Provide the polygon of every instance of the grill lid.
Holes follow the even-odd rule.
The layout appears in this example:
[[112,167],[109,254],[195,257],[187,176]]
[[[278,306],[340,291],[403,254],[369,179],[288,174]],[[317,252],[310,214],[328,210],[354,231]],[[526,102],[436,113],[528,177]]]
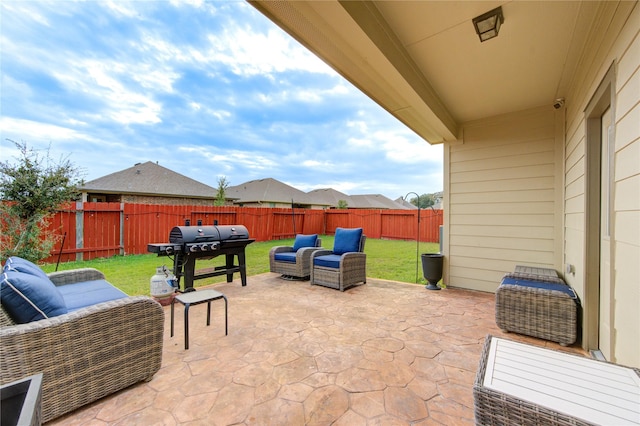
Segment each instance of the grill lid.
[[169,236],[169,241],[173,244],[182,244],[206,242],[221,241],[244,239],[249,239],[249,234],[247,228],[241,225],[212,225],[208,226],[178,226],[171,229]]

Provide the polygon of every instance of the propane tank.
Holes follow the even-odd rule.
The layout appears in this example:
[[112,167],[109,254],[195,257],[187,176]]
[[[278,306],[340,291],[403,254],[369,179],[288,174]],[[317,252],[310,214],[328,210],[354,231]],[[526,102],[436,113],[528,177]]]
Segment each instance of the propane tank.
[[150,292],[152,297],[159,298],[163,298],[171,296],[174,293],[176,285],[176,278],[165,265],[156,268],[156,274],[151,277],[150,282]]

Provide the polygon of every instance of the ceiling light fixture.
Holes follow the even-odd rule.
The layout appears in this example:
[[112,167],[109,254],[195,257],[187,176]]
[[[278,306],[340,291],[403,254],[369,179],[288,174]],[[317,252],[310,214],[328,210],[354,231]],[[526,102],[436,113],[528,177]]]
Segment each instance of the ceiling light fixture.
[[504,22],[504,18],[501,6],[500,6],[473,19],[473,24],[481,42],[486,41],[497,36],[501,26]]

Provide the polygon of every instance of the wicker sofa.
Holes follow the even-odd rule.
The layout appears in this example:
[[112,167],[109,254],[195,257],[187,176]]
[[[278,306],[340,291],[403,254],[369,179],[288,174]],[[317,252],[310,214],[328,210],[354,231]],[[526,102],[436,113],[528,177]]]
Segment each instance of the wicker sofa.
[[[162,359],[164,312],[161,306],[151,298],[142,296],[132,297],[125,296],[78,308],[77,302],[87,298],[82,296],[94,284],[103,283],[97,298],[108,299],[110,290],[103,274],[95,269],[86,268],[49,274],[49,278],[57,288],[74,289],[66,286],[79,286],[80,292],[76,292],[75,308],[66,313],[18,325],[7,309],[3,287],[3,302],[0,311],[0,384],[9,383],[37,373],[43,373],[42,390],[42,421],[46,422],[141,381],[148,381],[159,370]],[[9,275],[4,271],[3,279]]]

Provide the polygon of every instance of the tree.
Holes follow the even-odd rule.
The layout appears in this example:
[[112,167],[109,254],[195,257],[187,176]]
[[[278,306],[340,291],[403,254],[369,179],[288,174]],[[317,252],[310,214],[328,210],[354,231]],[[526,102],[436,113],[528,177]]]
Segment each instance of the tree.
[[6,161],[0,162],[0,211],[2,215],[0,222],[0,258],[5,259],[10,256],[19,256],[32,261],[38,261],[49,256],[51,249],[59,236],[44,232],[48,225],[50,217],[62,203],[77,199],[79,195],[78,186],[82,184],[79,171],[68,159],[61,159],[59,163],[51,161],[49,148],[43,158],[36,151],[28,148],[25,142],[20,143],[10,140],[17,147],[20,153],[16,165]]
[[410,200],[410,203],[418,207],[423,208],[428,208],[434,205],[436,201],[436,194],[422,194],[419,198],[419,205],[418,202],[418,198],[415,197]]
[[343,199],[339,200],[338,199],[337,209],[348,209],[348,204],[346,200],[341,200]]
[[226,190],[229,185],[227,178],[223,176],[218,178],[218,183],[217,194],[216,198],[214,202],[214,206],[224,206],[226,202]]

